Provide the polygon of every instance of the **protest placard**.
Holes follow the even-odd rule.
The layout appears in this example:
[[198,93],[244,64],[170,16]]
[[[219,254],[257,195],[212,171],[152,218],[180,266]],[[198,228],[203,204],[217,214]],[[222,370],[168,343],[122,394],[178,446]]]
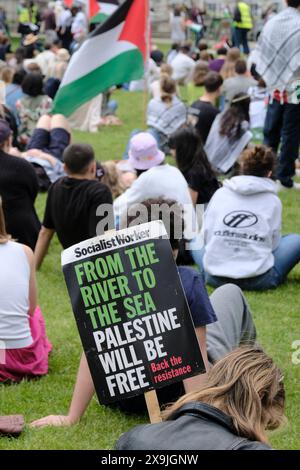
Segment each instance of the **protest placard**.
[[168,385],[173,382],[182,380],[197,374],[204,370],[203,362],[191,317],[165,228],[160,220],[91,239],[69,248],[62,253],[62,262],[63,270],[77,324],[100,403],[107,404]]

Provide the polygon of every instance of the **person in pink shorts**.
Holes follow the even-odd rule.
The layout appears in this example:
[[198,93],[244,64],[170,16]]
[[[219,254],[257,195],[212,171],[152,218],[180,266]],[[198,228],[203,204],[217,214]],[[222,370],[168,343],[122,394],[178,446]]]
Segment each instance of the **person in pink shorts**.
[[37,305],[37,292],[33,252],[29,247],[13,241],[6,231],[1,198],[0,196],[0,383],[9,381],[18,382],[25,378],[31,378],[48,374],[48,356],[52,347],[46,336],[45,325],[41,310]]

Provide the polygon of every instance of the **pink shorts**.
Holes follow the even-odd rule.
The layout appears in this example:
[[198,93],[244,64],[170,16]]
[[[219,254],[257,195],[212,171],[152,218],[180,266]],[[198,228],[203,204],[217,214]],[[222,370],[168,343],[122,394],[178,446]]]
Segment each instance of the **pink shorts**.
[[11,381],[19,382],[24,378],[32,378],[38,376],[46,375],[48,372],[48,356],[52,348],[52,346],[46,335],[44,319],[40,308],[38,306],[33,315],[29,317],[29,320],[33,342],[29,347],[18,349],[14,349],[0,350],[0,356],[2,360],[0,362],[0,382]]

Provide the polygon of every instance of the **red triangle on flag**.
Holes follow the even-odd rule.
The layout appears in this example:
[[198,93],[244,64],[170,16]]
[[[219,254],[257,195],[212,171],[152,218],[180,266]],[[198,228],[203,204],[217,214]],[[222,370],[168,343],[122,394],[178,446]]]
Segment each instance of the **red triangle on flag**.
[[101,9],[99,4],[97,0],[88,0],[89,2],[89,8],[88,10],[89,18],[93,18],[100,10]]
[[149,7],[148,0],[134,0],[126,18],[124,26],[120,35],[119,40],[127,41],[135,45],[139,48],[142,53],[145,60],[147,55],[147,43],[148,39],[147,36],[149,33],[148,29],[149,13]]

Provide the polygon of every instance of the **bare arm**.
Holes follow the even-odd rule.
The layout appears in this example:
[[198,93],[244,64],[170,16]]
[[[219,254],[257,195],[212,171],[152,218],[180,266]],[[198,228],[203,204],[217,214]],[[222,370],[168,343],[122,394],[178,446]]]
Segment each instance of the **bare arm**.
[[75,424],[80,421],[86,410],[95,392],[94,386],[88,365],[85,354],[83,353],[81,358],[71,403],[69,410],[68,415],[51,415],[37,420],[31,423],[31,427],[58,426],[70,426]]
[[35,267],[34,256],[32,250],[27,246],[23,245],[23,248],[28,260],[30,267],[30,271],[29,292],[29,312],[28,310],[29,315],[33,315],[37,305],[37,287],[36,280]]
[[47,252],[52,238],[55,232],[53,229],[49,229],[42,226],[41,230],[40,231],[35,249],[34,256],[35,254],[35,264],[37,271],[41,266],[44,258]]

